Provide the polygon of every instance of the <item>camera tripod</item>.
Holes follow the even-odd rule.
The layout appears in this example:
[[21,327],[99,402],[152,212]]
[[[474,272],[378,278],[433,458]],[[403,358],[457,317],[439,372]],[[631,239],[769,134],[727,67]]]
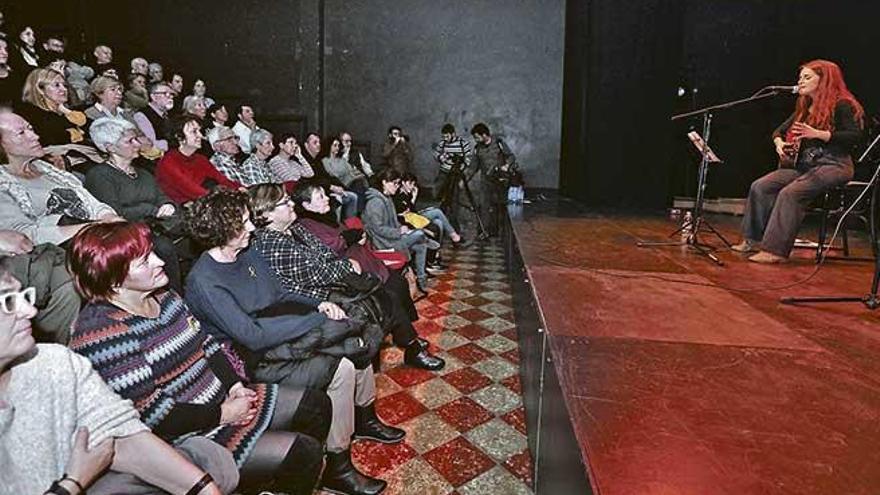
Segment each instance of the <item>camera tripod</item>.
[[[469,179],[464,172],[463,167],[463,157],[454,162],[440,193],[440,207],[450,218],[457,230],[459,228],[458,216],[456,208],[459,206],[465,207],[473,213],[476,220],[477,228],[477,240],[484,240],[489,238],[489,234],[486,230],[481,218],[479,206],[475,200],[469,185]],[[460,192],[464,193],[468,203],[466,204],[456,201]],[[459,188],[461,183],[461,191]]]

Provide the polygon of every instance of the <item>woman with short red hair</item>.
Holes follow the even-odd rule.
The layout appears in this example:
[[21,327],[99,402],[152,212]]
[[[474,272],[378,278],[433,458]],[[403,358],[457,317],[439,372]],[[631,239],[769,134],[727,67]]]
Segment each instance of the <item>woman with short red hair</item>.
[[841,69],[835,63],[824,60],[813,60],[799,67],[798,96],[794,113],[774,131],[772,137],[780,161],[778,169],[752,182],[746,205],[742,227],[743,240],[732,249],[743,253],[760,250],[748,260],[760,263],[778,263],[787,261],[808,204],[829,189],[845,184],[852,178],[854,171],[852,153],[862,136],[864,109],[845,85]]
[[174,444],[198,434],[224,446],[230,451],[246,482],[274,479],[279,489],[287,493],[311,494],[323,463],[322,443],[329,431],[331,408],[329,396],[319,390],[253,383],[246,385],[241,373],[232,366],[220,344],[205,333],[180,296],[164,287],[169,283],[161,260],[153,253],[149,228],[142,224],[117,222],[94,225],[83,230],[74,237],[68,258],[68,264],[77,286],[88,301],[74,327],[70,348],[90,359],[95,369],[116,393],[134,402],[143,422],[162,438]]

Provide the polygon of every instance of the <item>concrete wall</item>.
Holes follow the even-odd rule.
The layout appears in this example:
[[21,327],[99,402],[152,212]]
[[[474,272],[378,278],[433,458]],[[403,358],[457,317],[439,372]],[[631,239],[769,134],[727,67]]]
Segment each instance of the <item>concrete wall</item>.
[[495,1],[417,0],[391,2],[327,0],[326,4],[325,97],[327,132],[351,131],[356,140],[371,141],[374,161],[379,160],[388,125],[400,124],[411,137],[416,151],[417,171],[423,180],[433,180],[436,167],[430,152],[430,143],[439,139],[442,124],[449,121],[467,138],[471,125],[484,120],[495,133],[502,135],[520,159],[529,186],[557,187],[561,121],[564,0],[499,0]]

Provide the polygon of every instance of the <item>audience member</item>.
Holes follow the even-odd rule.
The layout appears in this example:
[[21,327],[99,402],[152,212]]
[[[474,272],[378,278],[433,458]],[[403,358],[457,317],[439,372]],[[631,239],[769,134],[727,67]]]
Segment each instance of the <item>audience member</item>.
[[144,76],[146,83],[146,79],[149,75],[149,65],[146,59],[140,57],[136,57],[131,59],[130,64],[130,74],[138,74]]
[[224,126],[210,129],[207,134],[207,139],[213,151],[210,160],[211,164],[221,173],[230,180],[241,184],[243,181],[239,160],[240,150],[238,143],[238,136],[229,128]]
[[106,161],[93,167],[86,173],[84,185],[96,198],[112,207],[123,219],[134,222],[147,222],[153,229],[153,244],[156,252],[165,264],[165,270],[171,281],[172,288],[182,292],[181,268],[178,259],[179,253],[174,241],[183,235],[176,206],[160,189],[153,175],[147,169],[134,165],[139,153],[140,144],[136,126],[125,119],[100,118],[91,125],[90,134],[95,146],[109,157]]
[[195,116],[199,118],[201,122],[204,122],[207,114],[206,101],[204,97],[196,96],[190,96],[185,99],[183,105],[183,112]]
[[255,114],[253,108],[247,105],[239,105],[236,110],[236,116],[237,120],[231,129],[240,137],[239,141],[243,152],[247,154],[251,153],[251,133],[259,128],[255,120]]
[[117,79],[105,76],[98,76],[91,81],[90,88],[97,100],[95,104],[85,109],[85,113],[88,119],[93,121],[103,117],[122,118],[133,121],[131,113],[123,110],[120,106],[123,99],[123,89],[121,84]]
[[[320,184],[327,187],[330,192],[331,197],[335,200],[337,205],[341,205],[341,217],[346,218],[351,218],[357,216],[359,211],[359,198],[356,192],[346,190],[339,179],[329,173],[323,163],[322,150],[322,144],[320,138],[314,133],[309,133],[306,138],[306,143],[304,156],[311,166],[314,172],[314,180]],[[327,156],[333,155],[333,151],[332,144]],[[336,148],[336,153],[339,154],[339,144]]]
[[[272,268],[284,289],[290,292],[328,302],[335,287],[342,286],[362,293],[372,290],[373,286],[382,282],[378,277],[364,275],[360,266],[356,261],[339,257],[308,230],[298,223],[293,201],[280,184],[263,184],[249,188],[251,207],[258,228],[254,233],[254,248],[258,250],[267,264]],[[382,287],[374,293],[384,316],[385,328],[391,332],[396,345],[404,349],[404,362],[411,366],[432,370],[442,369],[445,364],[443,360],[432,355],[423,347],[404,304],[397,298]]]
[[153,62],[148,64],[148,71],[149,83],[152,84],[164,81],[164,76],[163,69],[162,65],[157,62]]
[[206,119],[206,130],[217,127],[226,127],[229,117],[226,107],[223,104],[215,103],[208,108],[206,113],[207,117]]
[[97,45],[94,49],[93,53],[95,60],[95,73],[107,77],[113,77],[117,79],[121,79],[122,74],[118,71],[113,63],[113,51],[109,46],[103,45]]
[[[208,475],[183,455],[152,434],[140,420],[130,401],[121,400],[92,369],[87,359],[62,346],[54,344],[36,344],[31,334],[31,319],[35,314],[35,290],[31,287],[23,287],[11,274],[5,262],[0,261],[0,404],[0,421],[3,425],[3,447],[0,451],[0,477],[7,493],[83,493],[86,487],[92,495],[118,493],[154,493],[151,486],[173,493],[193,493],[217,495],[231,492],[237,483],[231,456],[218,449],[202,449],[199,458],[212,458],[202,466],[208,469]],[[223,492],[213,478],[223,483]]]
[[[332,139],[328,155],[322,159],[322,164],[327,173],[336,178],[345,189],[350,190],[362,195],[369,186],[366,171],[359,166],[350,163],[349,158],[353,155],[359,156],[359,152],[350,153],[348,158],[344,155],[345,149],[344,138],[348,134],[343,134],[341,137]],[[366,168],[369,169],[369,163]],[[369,174],[372,175],[371,169]],[[350,136],[348,140],[350,144]],[[356,157],[354,161],[358,161]]]
[[386,166],[393,168],[402,174],[410,172],[413,168],[413,152],[408,138],[399,126],[391,126],[388,131],[388,137],[383,146],[382,156],[385,161]]
[[164,154],[156,169],[156,179],[163,192],[176,203],[183,204],[205,195],[210,190],[218,186],[237,188],[242,187],[236,182],[232,181],[219,172],[206,157],[197,152],[200,148],[202,140],[201,127],[198,117],[184,115],[176,117],[171,127],[169,138],[174,148]]
[[13,68],[24,74],[35,68],[40,67],[40,60],[36,48],[36,38],[35,33],[32,27],[28,25],[24,25],[18,33],[18,40],[15,42],[17,46],[11,64]]
[[350,164],[351,168],[359,171],[367,177],[373,176],[373,170],[371,165],[366,159],[361,152],[352,148],[353,140],[351,134],[347,132],[342,132],[339,136],[342,146],[342,151],[341,156]]
[[19,69],[13,69],[10,64],[9,55],[9,46],[5,39],[0,38],[0,106],[5,106],[10,108],[16,105],[20,105],[22,89],[24,78]]
[[423,216],[436,227],[438,235],[436,240],[441,243],[444,237],[449,237],[455,247],[461,247],[464,242],[461,236],[451,224],[443,211],[439,208],[435,206],[427,206],[420,209],[416,206],[420,190],[415,175],[409,173],[401,174],[401,186],[397,193],[393,198],[398,215],[407,216],[411,214],[417,214]]
[[174,100],[173,93],[166,83],[157,83],[149,87],[149,104],[133,115],[133,120],[141,131],[153,144],[156,148],[162,151],[168,151],[169,147],[168,139],[169,111],[172,107]]
[[12,230],[0,230],[0,256],[9,256],[9,267],[14,277],[26,285],[35,289],[34,306],[39,310],[33,321],[36,328],[34,334],[38,341],[51,342],[67,345],[71,326],[79,312],[81,303],[79,296],[76,292],[70,275],[65,266],[65,251],[60,247],[47,243],[36,245],[25,235]]
[[90,81],[94,79],[95,74],[94,70],[89,66],[80,64],[73,61],[68,61],[66,68],[67,82],[70,89],[70,99],[71,105],[78,108],[82,108],[89,105],[93,101],[90,86]]
[[89,222],[117,220],[118,216],[111,207],[99,201],[86,190],[75,176],[40,159],[45,153],[38,136],[28,122],[19,115],[4,110],[0,115],[0,145],[5,155],[6,164],[0,167],[0,229],[16,231],[25,235],[34,242],[59,244],[67,240]]
[[44,33],[44,40],[42,44],[42,51],[41,58],[47,58],[57,57],[64,58],[66,43],[63,36],[56,33]]
[[78,287],[89,302],[83,309],[74,328],[71,348],[88,358],[113,391],[134,402],[144,422],[158,436],[173,444],[195,433],[226,447],[232,454],[246,482],[274,476],[277,488],[287,493],[311,495],[322,466],[322,443],[328,432],[331,418],[331,403],[326,394],[318,390],[254,383],[245,384],[228,360],[222,346],[199,329],[199,324],[178,294],[164,287],[168,282],[161,260],[151,251],[150,232],[144,224],[116,223],[95,226],[80,232],[73,240],[69,262]]
[[63,75],[51,69],[38,68],[33,70],[26,78],[23,90],[23,101],[28,104],[19,106],[22,115],[32,126],[44,144],[49,145],[61,145],[82,143],[85,137],[84,128],[87,121],[85,113],[67,108],[68,92]]
[[207,88],[205,82],[201,79],[196,79],[193,84],[192,94],[184,98],[183,104],[184,108],[187,104],[187,100],[193,97],[200,97],[204,99],[205,108],[209,107],[215,103],[215,100],[211,98],[206,95]]
[[267,163],[275,178],[275,182],[284,183],[296,182],[302,179],[314,177],[314,171],[304,156],[294,134],[290,133],[284,133],[277,139],[278,153]]
[[391,198],[397,193],[401,182],[400,174],[390,167],[373,176],[374,184],[366,193],[367,201],[362,217],[366,230],[376,247],[380,249],[391,249],[404,254],[411,259],[411,263],[415,272],[418,289],[423,292],[427,291],[426,255],[428,249],[438,249],[439,245],[436,241],[430,240],[423,229],[414,229],[399,223],[393,202]]
[[402,430],[385,425],[377,416],[374,408],[375,384],[370,360],[377,350],[382,336],[369,336],[362,332],[364,325],[351,319],[335,304],[285,292],[272,271],[254,249],[247,249],[253,227],[248,210],[248,195],[242,192],[219,189],[198,200],[187,211],[187,226],[192,236],[208,248],[193,267],[187,281],[186,301],[205,329],[221,341],[233,341],[243,352],[255,378],[260,381],[321,388],[331,397],[333,416],[327,442],[327,465],[323,477],[323,487],[331,491],[352,494],[378,494],[387,483],[361,474],[352,463],[350,449],[352,437],[394,443],[401,441],[406,434]]
[[274,150],[273,137],[271,133],[262,129],[256,129],[250,136],[252,153],[243,161],[240,169],[242,178],[241,184],[247,187],[259,184],[271,183],[275,181],[272,173],[268,166],[268,160]]
[[124,94],[124,99],[125,105],[131,112],[138,112],[145,108],[149,102],[149,96],[146,85],[147,77],[141,74],[133,72],[127,76],[128,88]]

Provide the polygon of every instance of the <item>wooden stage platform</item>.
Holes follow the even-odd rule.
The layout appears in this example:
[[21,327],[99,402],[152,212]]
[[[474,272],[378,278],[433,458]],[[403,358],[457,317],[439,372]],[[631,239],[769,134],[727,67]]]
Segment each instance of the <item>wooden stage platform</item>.
[[[516,296],[527,412],[538,494],[592,493],[606,495],[878,494],[880,488],[880,313],[857,303],[794,307],[780,304],[779,297],[798,295],[864,295],[869,291],[874,264],[830,260],[807,282],[798,284],[815,270],[812,251],[798,251],[790,264],[774,266],[757,265],[730,251],[718,252],[727,265],[719,268],[705,258],[678,248],[638,248],[637,240],[661,240],[677,226],[665,216],[614,215],[593,213],[565,200],[552,200],[510,209],[512,232],[508,239],[513,281],[521,282]],[[733,241],[738,241],[738,217],[722,216],[710,218]]]

